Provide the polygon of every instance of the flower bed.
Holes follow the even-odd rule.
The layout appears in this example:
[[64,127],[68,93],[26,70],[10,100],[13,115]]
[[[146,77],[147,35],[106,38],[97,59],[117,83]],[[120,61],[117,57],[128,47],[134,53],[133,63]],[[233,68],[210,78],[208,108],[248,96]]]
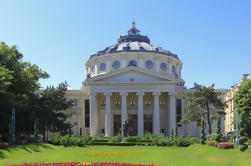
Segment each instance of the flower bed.
[[104,163],[98,162],[92,162],[94,163],[86,162],[63,162],[59,163],[37,163],[27,164],[29,163],[21,164],[12,164],[7,166],[155,166],[157,165],[149,164],[133,164],[127,163],[111,162],[102,162]]
[[217,144],[217,148],[222,149],[233,149],[234,148],[234,144],[230,142],[221,142]]

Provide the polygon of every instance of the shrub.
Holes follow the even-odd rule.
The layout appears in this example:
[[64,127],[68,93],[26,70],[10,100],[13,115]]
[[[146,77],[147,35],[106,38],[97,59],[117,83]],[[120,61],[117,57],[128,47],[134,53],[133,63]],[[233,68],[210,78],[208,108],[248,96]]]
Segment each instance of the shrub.
[[205,143],[209,146],[213,146],[217,143],[216,142],[215,140],[211,140],[209,141],[208,141]]
[[8,143],[6,142],[0,142],[0,149],[4,149],[8,148]]
[[141,141],[141,137],[139,136],[129,136],[126,138],[126,142],[140,142]]
[[222,149],[233,149],[234,148],[234,144],[230,142],[221,142],[217,144],[217,148]]
[[190,143],[193,144],[200,143],[201,139],[200,139],[196,137],[190,137]]
[[122,139],[122,136],[120,135],[116,136],[114,136],[107,142],[116,143],[120,143]]
[[181,147],[187,147],[191,144],[190,141],[189,137],[183,137],[181,136],[179,137],[175,140],[176,144],[176,146]]
[[51,143],[55,145],[60,145],[60,142],[61,136],[58,132],[55,136],[51,137]]
[[201,144],[205,144],[206,139],[205,136],[205,124],[204,119],[202,119],[201,124],[201,133],[200,138],[201,138],[200,142]]
[[247,142],[248,145],[251,145],[251,140],[250,138]]
[[172,146],[174,143],[173,139],[169,138],[163,138],[159,139],[156,143],[156,145],[161,146]]
[[85,143],[89,145],[93,144],[94,143],[94,139],[92,139],[92,137],[88,134],[86,134],[83,138]]

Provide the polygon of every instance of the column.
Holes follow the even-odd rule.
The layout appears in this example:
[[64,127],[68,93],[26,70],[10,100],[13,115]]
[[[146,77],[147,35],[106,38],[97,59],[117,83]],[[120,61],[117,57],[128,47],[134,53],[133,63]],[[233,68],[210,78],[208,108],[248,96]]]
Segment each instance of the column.
[[105,121],[105,137],[111,137],[111,109],[110,102],[110,98],[112,94],[111,92],[105,92],[104,94],[106,97],[106,106]]
[[170,117],[169,123],[170,121],[169,128],[169,135],[171,135],[171,130],[175,128],[176,126],[176,117],[175,102],[175,94],[174,92],[170,92],[169,95],[169,107],[170,115],[169,119]]
[[137,92],[136,94],[138,97],[138,136],[143,136],[144,134],[144,120],[143,105],[143,100],[144,92]]
[[128,95],[128,93],[126,92],[121,92],[120,94],[122,97],[121,112],[121,135],[124,136],[123,129],[123,124],[126,123],[124,122],[128,120],[127,109],[127,103],[126,98]]
[[153,92],[154,100],[154,114],[153,119],[154,117],[153,122],[154,124],[153,129],[153,133],[155,134],[159,134],[160,132],[160,119],[159,115],[160,117],[159,110],[159,97],[161,94],[161,93],[157,91],[158,92]]
[[89,95],[91,96],[90,101],[90,135],[93,136],[96,134],[96,127],[97,127],[95,122],[96,118],[97,114],[96,116],[95,103],[96,93],[94,92],[90,92]]

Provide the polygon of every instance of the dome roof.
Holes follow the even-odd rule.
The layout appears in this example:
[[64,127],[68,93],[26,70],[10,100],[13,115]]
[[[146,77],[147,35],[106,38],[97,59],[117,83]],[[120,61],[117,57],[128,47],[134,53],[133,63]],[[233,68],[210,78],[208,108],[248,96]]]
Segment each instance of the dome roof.
[[90,59],[93,57],[97,56],[101,56],[101,55],[114,53],[125,52],[148,52],[161,54],[169,56],[171,56],[178,59],[178,56],[175,54],[171,53],[171,52],[160,47],[156,46],[150,44],[150,39],[146,36],[140,35],[139,31],[135,26],[135,22],[132,23],[132,28],[128,31],[128,35],[122,36],[118,39],[118,43],[109,47],[108,47],[103,50],[99,51],[95,54],[91,55]]

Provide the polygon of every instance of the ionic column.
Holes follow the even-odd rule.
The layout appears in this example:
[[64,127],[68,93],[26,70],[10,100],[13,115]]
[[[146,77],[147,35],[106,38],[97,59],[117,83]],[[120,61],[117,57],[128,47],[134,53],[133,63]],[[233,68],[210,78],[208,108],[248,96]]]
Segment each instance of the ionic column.
[[136,94],[138,97],[138,136],[143,136],[144,132],[144,120],[143,105],[143,100],[144,92],[137,92]]
[[175,94],[176,93],[173,92],[169,93],[169,107],[170,115],[169,113],[170,117],[169,122],[170,122],[169,127],[170,125],[169,130],[169,135],[171,135],[171,130],[175,128],[176,126],[176,117],[175,102]]
[[104,94],[106,97],[106,106],[105,121],[105,137],[111,137],[111,109],[110,102],[110,98],[112,94],[111,92],[105,92]]
[[90,135],[93,136],[96,134],[96,129],[97,127],[95,122],[96,118],[97,114],[96,116],[95,103],[96,93],[94,92],[90,92],[89,95],[91,96],[90,99]]
[[121,135],[124,136],[123,129],[123,124],[126,123],[124,122],[128,120],[127,109],[127,103],[126,98],[128,95],[128,93],[126,92],[121,92],[120,94],[122,97],[121,112]]
[[161,94],[161,93],[157,91],[158,92],[155,92],[153,93],[154,97],[154,118],[153,122],[154,120],[153,133],[155,134],[159,134],[160,132],[160,119],[159,115],[160,117],[159,110],[159,97]]

